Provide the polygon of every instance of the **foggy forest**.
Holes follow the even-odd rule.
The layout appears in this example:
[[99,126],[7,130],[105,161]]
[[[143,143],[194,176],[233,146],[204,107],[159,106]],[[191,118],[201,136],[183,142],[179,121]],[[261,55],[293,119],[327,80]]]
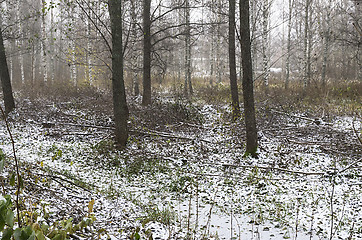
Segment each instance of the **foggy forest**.
[[362,239],[362,0],[72,0],[0,0],[0,78],[2,87],[0,109],[0,238],[6,240],[72,240],[87,239],[220,240],[277,240],[282,239],[305,240]]

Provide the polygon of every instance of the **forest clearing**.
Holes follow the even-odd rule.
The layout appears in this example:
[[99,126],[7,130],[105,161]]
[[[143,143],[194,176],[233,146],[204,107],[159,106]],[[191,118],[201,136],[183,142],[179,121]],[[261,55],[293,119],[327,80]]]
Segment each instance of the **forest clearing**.
[[297,240],[362,240],[362,44],[361,0],[141,0],[1,0],[0,5],[0,76],[2,91],[0,134],[0,240],[82,240],[92,239],[205,240],[209,239],[254,240],[292,239]]
[[[21,195],[29,215],[24,212],[24,219],[47,224],[60,232],[68,230],[58,222],[73,219],[73,225],[88,217],[92,222],[85,230],[70,234],[71,239],[97,239],[100,234],[102,239],[129,239],[138,235],[147,240],[151,236],[155,239],[247,239],[329,239],[332,230],[333,238],[358,239],[362,236],[361,167],[361,115],[360,95],[354,91],[333,96],[328,104],[320,104],[321,99],[315,96],[301,103],[297,97],[286,99],[276,92],[256,102],[260,146],[257,159],[244,156],[244,127],[240,121],[230,122],[232,114],[227,98],[223,100],[223,87],[200,89],[200,95],[189,101],[164,95],[157,96],[153,105],[146,107],[141,105],[140,98],[134,97],[128,99],[130,110],[130,138],[127,148],[120,151],[115,149],[112,139],[112,122],[111,95],[88,91],[68,97],[53,94],[41,99],[21,98],[9,119],[25,187]],[[1,149],[10,157],[12,148],[6,128],[1,127]],[[7,182],[14,168],[10,160],[6,160],[3,181]],[[5,183],[4,192],[15,192],[16,188]]]

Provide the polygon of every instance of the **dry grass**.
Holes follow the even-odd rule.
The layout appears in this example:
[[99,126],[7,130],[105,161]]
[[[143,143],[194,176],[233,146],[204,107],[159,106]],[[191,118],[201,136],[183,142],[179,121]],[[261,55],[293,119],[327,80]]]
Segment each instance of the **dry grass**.
[[[255,100],[257,105],[282,108],[287,111],[309,111],[328,116],[345,114],[350,115],[356,112],[362,112],[361,105],[362,82],[357,80],[353,81],[329,81],[324,91],[319,82],[312,82],[308,88],[304,89],[301,83],[296,81],[290,83],[289,88],[285,89],[283,80],[274,79],[270,81],[267,91],[261,86],[260,81],[256,81],[255,94]],[[16,93],[16,97],[35,99],[44,98],[56,101],[77,98],[111,99],[111,90],[109,87],[100,89],[90,86],[86,83],[75,87],[69,82],[64,83],[56,83],[49,86],[24,86],[21,90]],[[192,79],[195,94],[191,100],[195,100],[211,104],[228,104],[231,100],[228,78],[219,83],[216,83],[216,79],[212,79],[207,77],[198,77]],[[180,99],[184,99],[184,83],[182,77],[166,75],[162,79],[162,83],[154,76],[152,88],[154,96],[165,96]],[[132,79],[125,77],[127,95],[132,97]],[[239,81],[240,100],[242,104],[242,96],[241,85]],[[142,90],[142,83],[139,89]]]

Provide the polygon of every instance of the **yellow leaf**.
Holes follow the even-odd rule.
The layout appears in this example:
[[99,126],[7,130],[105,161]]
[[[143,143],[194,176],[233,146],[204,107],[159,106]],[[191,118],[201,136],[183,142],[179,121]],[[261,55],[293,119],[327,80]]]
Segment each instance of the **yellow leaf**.
[[89,203],[88,206],[88,211],[89,213],[93,212],[93,208],[95,201],[93,198]]

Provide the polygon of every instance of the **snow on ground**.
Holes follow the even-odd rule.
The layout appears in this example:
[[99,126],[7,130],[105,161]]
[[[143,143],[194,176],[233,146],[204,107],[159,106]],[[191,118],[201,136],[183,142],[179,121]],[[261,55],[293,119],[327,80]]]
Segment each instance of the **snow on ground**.
[[[128,148],[123,151],[113,151],[109,146],[109,130],[84,127],[68,126],[45,128],[40,122],[29,119],[25,121],[16,121],[16,113],[11,127],[16,143],[17,155],[23,165],[30,164],[35,174],[44,174],[61,177],[82,185],[78,187],[62,182],[67,188],[54,181],[50,183],[49,188],[60,187],[53,194],[68,200],[67,207],[85,209],[89,201],[95,199],[94,212],[96,219],[93,229],[106,233],[103,238],[126,239],[137,234],[144,237],[151,234],[154,239],[182,239],[188,236],[198,239],[267,239],[329,239],[332,231],[333,239],[362,239],[362,192],[360,151],[355,140],[346,141],[347,136],[353,137],[353,121],[355,129],[361,129],[361,122],[349,117],[339,117],[329,125],[315,126],[309,121],[280,118],[282,125],[269,125],[260,129],[259,159],[243,158],[243,130],[240,124],[225,124],[222,118],[227,108],[218,109],[211,105],[204,105],[200,111],[204,119],[203,123],[185,123],[181,126],[169,124],[166,129],[175,136],[187,137],[194,140],[169,139],[153,135],[139,135],[131,136]],[[53,105],[50,112],[64,112],[68,115],[76,115],[80,124],[89,124],[90,119],[96,119],[79,110],[62,110],[61,106]],[[5,126],[1,122],[0,135],[0,148],[11,157],[11,146]],[[55,203],[52,196],[44,196],[53,212],[62,216],[58,208],[50,205]],[[319,139],[318,131],[326,132],[329,138]],[[68,188],[76,190],[67,192]],[[331,215],[333,207],[333,221]]]

